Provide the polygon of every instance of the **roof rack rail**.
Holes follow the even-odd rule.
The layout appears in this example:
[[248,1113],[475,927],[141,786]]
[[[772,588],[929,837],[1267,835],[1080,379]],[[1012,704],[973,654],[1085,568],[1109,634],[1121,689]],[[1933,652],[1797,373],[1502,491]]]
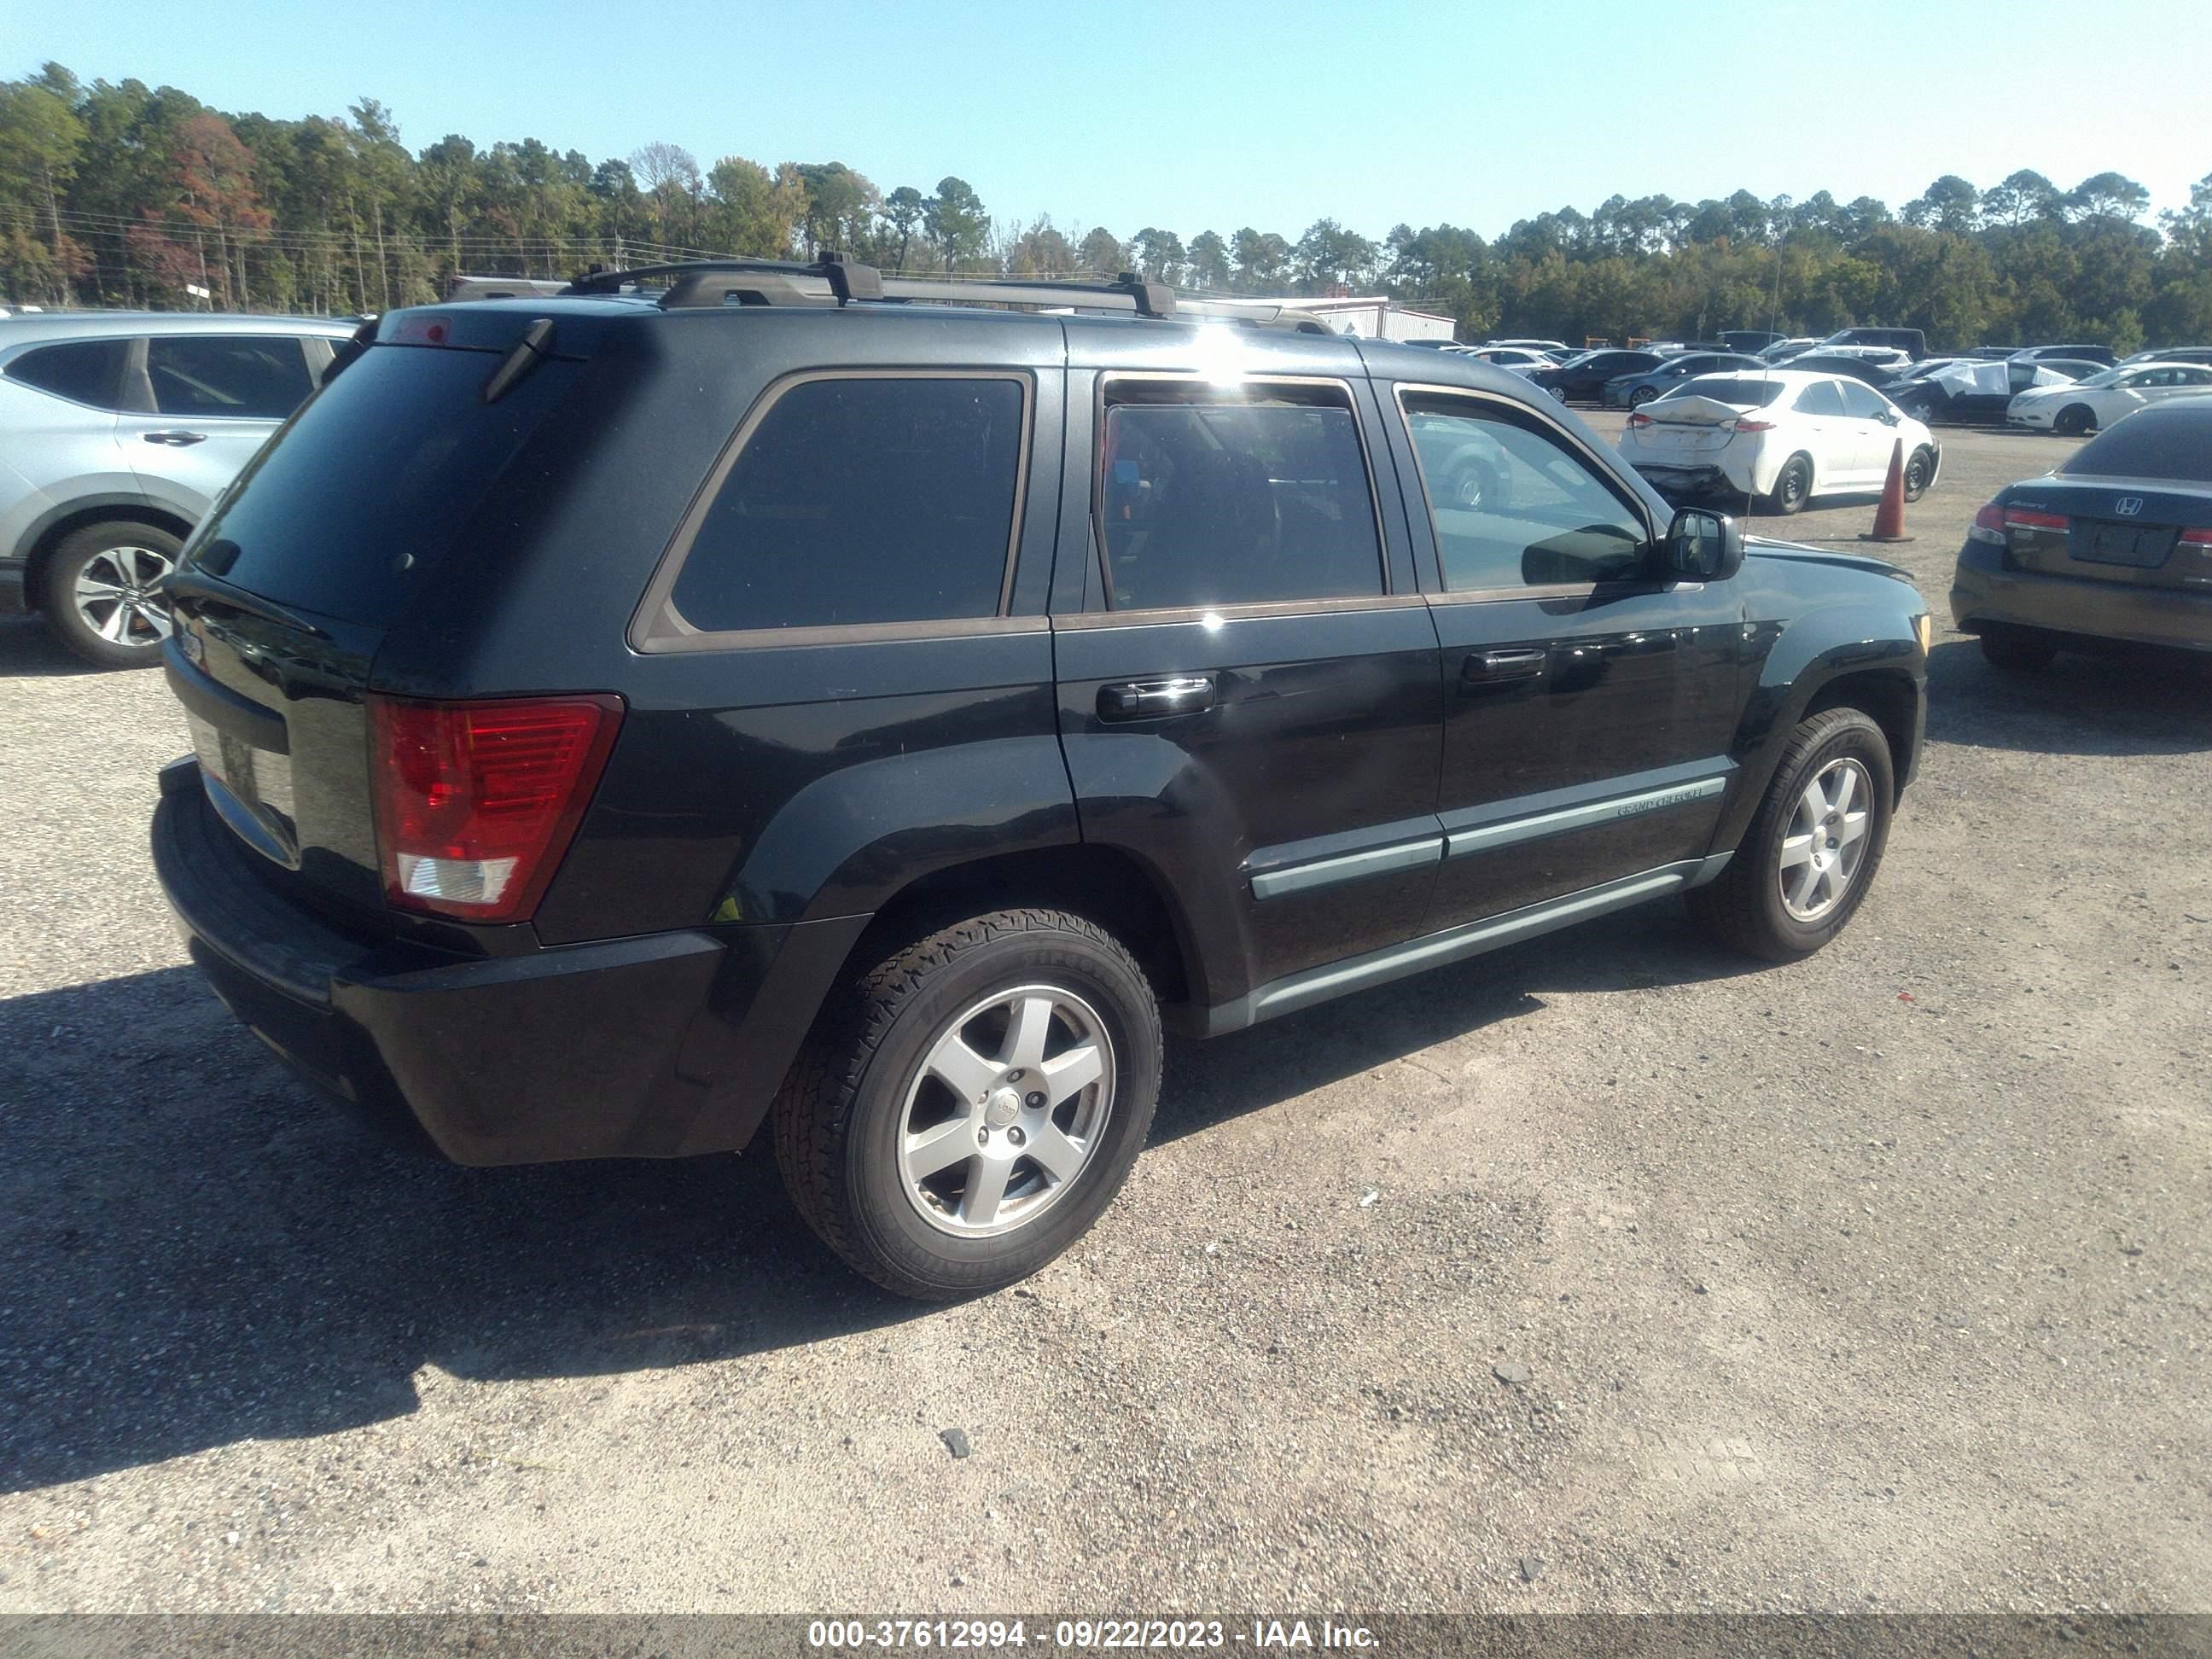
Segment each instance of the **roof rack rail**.
[[[565,292],[572,294],[614,294],[626,285],[665,280],[663,308],[717,307],[726,305],[820,305],[831,299],[841,307],[855,301],[1021,306],[1126,313],[1156,320],[1189,316],[1329,334],[1327,325],[1309,314],[1282,307],[1180,295],[1170,287],[1127,271],[1110,282],[1060,278],[941,278],[889,276],[838,252],[810,262],[761,258],[693,260],[612,270],[593,268],[578,276]],[[827,294],[799,288],[799,279],[823,283]]]

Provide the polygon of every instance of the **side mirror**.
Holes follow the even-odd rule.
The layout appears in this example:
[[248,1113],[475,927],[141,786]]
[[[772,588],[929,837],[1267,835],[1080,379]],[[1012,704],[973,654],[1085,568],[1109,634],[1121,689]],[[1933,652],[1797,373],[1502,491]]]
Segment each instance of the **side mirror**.
[[1741,568],[1744,556],[1743,534],[1734,519],[1725,514],[1687,507],[1676,513],[1664,542],[1668,572],[1678,579],[1694,581],[1717,581],[1729,579]]

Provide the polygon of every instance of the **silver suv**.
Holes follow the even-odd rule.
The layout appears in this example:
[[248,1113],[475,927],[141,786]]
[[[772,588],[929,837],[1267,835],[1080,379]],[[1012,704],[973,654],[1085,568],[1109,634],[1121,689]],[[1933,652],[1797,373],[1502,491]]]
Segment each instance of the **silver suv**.
[[40,611],[58,637],[90,661],[110,667],[152,664],[171,624],[157,586],[192,528],[272,432],[304,399],[353,325],[320,319],[197,314],[73,313],[0,319],[0,613]]

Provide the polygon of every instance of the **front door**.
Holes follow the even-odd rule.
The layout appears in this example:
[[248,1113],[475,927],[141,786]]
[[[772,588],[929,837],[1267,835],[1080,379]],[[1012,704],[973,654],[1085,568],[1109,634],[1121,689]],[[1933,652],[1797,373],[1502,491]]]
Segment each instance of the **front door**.
[[1375,472],[1392,477],[1388,453],[1371,431],[1377,407],[1349,347],[1343,378],[1195,375],[1138,363],[1071,377],[1069,471],[1090,465],[1090,499],[1064,507],[1055,589],[1082,599],[1054,616],[1061,733],[1085,840],[1123,848],[1158,872],[1176,895],[1214,982],[1189,988],[1200,1006],[1224,1004],[1273,979],[1409,938],[1425,913],[1443,848],[1436,812],[1440,698],[1435,630],[1413,582],[1405,519],[1379,512]]
[[1743,615],[1731,584],[1684,584],[1656,568],[1658,526],[1576,437],[1526,407],[1474,394],[1401,388],[1399,394],[1433,531],[1441,588],[1431,602],[1442,647],[1446,702],[1440,813],[1448,843],[1427,932],[1494,915],[1705,855],[1735,769],[1729,755],[1740,705]]

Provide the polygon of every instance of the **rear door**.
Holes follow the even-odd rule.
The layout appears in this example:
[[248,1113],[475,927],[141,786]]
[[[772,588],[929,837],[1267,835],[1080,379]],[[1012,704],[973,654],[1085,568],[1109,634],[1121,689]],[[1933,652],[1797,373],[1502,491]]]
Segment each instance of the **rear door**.
[[1446,706],[1440,812],[1449,846],[1426,932],[1445,928],[1703,856],[1731,779],[1742,670],[1741,605],[1732,584],[1681,583],[1656,573],[1656,525],[1640,501],[1573,435],[1524,406],[1461,390],[1406,386],[1396,390],[1422,493],[1439,588],[1431,603],[1442,647]]
[[1266,342],[1252,343],[1257,362],[1193,372],[1194,353],[1241,354],[1247,342],[1223,329],[1105,337],[1073,327],[1070,398],[1069,475],[1054,579],[1060,729],[1085,839],[1122,847],[1160,872],[1180,898],[1212,981],[1194,999],[1218,1005],[1275,978],[1408,938],[1425,912],[1443,847],[1436,812],[1440,703],[1436,635],[1414,583],[1403,513],[1380,508],[1395,495],[1372,395],[1353,349],[1300,351],[1284,374],[1266,372]]
[[313,389],[307,343],[295,335],[210,333],[201,335],[157,335],[137,340],[128,386],[134,392],[132,410],[118,416],[118,435],[149,493],[196,520]]

